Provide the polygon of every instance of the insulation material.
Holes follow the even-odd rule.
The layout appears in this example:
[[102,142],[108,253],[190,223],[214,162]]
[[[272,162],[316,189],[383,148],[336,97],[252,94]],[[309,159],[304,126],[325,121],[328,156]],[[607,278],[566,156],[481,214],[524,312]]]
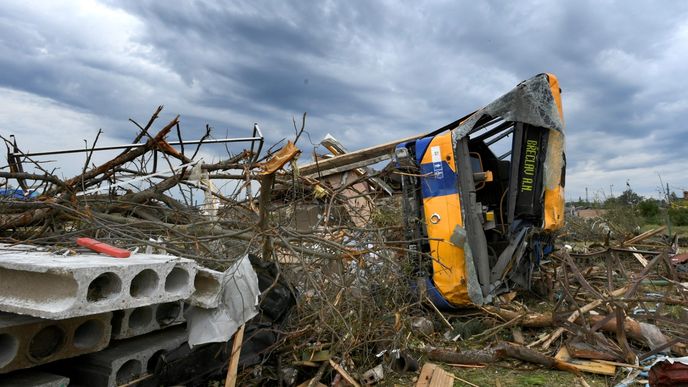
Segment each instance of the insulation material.
[[462,122],[453,131],[454,144],[473,130],[481,119],[501,117],[505,121],[512,121],[550,129],[546,153],[546,161],[544,165],[545,209],[544,229],[551,232],[564,226],[564,220],[563,211],[565,202],[563,184],[563,172],[565,167],[564,148],[564,125],[558,81],[554,75],[542,73],[521,83],[509,92],[485,107],[475,112]]
[[223,289],[223,296],[222,301],[218,307],[213,309],[205,309],[197,307],[190,307],[186,313],[187,324],[189,332],[189,346],[193,346],[207,343],[228,341],[241,325],[257,315],[258,296],[260,292],[257,274],[251,265],[249,258],[245,256],[223,273],[222,283]]
[[287,163],[291,160],[297,157],[301,152],[291,141],[288,141],[286,145],[275,153],[267,162],[259,164],[262,170],[261,175],[270,174],[275,172],[281,168]]
[[469,133],[476,125],[480,118],[486,116],[494,118],[501,117],[506,121],[522,122],[536,126],[555,130],[563,133],[564,123],[551,90],[549,75],[543,73],[523,82],[506,94],[473,114],[461,123],[453,132],[455,142]]

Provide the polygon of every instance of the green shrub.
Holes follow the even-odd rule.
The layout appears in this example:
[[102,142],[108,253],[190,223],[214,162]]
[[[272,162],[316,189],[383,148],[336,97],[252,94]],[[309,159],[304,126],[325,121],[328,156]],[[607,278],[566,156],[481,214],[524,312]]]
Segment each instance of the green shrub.
[[637,228],[643,224],[643,219],[636,213],[635,209],[630,206],[622,205],[610,205],[607,209],[606,213],[601,217],[607,221],[610,228],[617,233],[624,235],[625,234],[632,234]]
[[668,211],[669,215],[672,225],[679,226],[688,226],[688,208],[670,208]]
[[649,198],[644,200],[638,204],[637,208],[639,215],[643,217],[646,224],[658,224],[663,223],[662,215],[660,209],[660,201],[655,199]]

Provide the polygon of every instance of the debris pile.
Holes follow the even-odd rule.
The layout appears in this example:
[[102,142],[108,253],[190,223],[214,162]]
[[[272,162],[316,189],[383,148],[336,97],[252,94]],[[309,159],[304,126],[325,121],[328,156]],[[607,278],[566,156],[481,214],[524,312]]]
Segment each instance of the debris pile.
[[[336,167],[327,155],[316,155],[313,165],[296,165],[305,119],[291,141],[282,142],[262,153],[264,139],[257,125],[251,137],[225,141],[242,141],[245,148],[211,164],[198,157],[202,145],[212,143],[210,127],[200,141],[184,143],[178,117],[154,132],[161,107],[140,130],[131,145],[102,165],[89,165],[96,144],[88,149],[82,174],[61,180],[30,154],[22,153],[14,139],[4,139],[8,147],[8,165],[0,170],[4,191],[0,204],[0,380],[28,386],[53,377],[56,382],[92,385],[207,385],[212,383],[297,386],[382,384],[453,385],[454,381],[476,386],[470,374],[486,368],[542,367],[569,374],[581,384],[622,383],[650,379],[670,382],[681,375],[678,357],[687,355],[688,308],[685,253],[679,252],[678,239],[661,228],[633,235],[608,222],[603,225],[572,218],[557,250],[542,260],[529,289],[501,294],[492,303],[463,309],[438,310],[416,275],[405,235],[396,170],[392,165],[377,174],[352,156],[345,164],[346,149],[330,135],[321,143],[338,161]],[[171,144],[167,139],[175,130],[180,141]]]
[[[182,142],[178,116],[153,133],[163,107],[159,107],[144,127],[132,121],[141,130],[131,145],[120,147],[89,147],[81,175],[64,180],[47,170],[36,154],[23,154],[15,140],[4,138],[8,151],[8,164],[0,172],[5,190],[0,203],[0,376],[3,384],[32,385],[49,380],[65,385],[65,380],[77,385],[164,385],[181,382],[202,384],[210,376],[224,374],[229,358],[239,359],[239,351],[233,354],[227,344],[236,332],[247,333],[243,348],[254,349],[243,357],[241,365],[260,363],[267,336],[262,331],[272,330],[293,303],[293,296],[275,267],[252,256],[261,250],[252,242],[260,237],[256,223],[268,213],[253,210],[254,198],[239,195],[273,168],[280,168],[279,152],[259,161],[263,138],[257,125],[251,138],[212,140],[210,127],[200,141]],[[220,142],[243,142],[248,148],[213,164],[196,157],[202,145]],[[119,155],[100,165],[89,165],[95,150],[124,148]],[[226,197],[213,181],[238,181],[235,194]],[[180,139],[174,148],[166,139],[175,128]],[[197,144],[191,156],[184,151]]]

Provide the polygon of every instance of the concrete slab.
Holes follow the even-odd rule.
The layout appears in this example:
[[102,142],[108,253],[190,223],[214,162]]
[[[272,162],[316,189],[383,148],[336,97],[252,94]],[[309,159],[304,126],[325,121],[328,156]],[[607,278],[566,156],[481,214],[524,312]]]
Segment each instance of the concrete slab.
[[69,378],[62,376],[35,370],[29,371],[21,371],[1,376],[0,377],[0,387],[67,387],[69,384]]
[[151,305],[130,309],[113,312],[112,327],[112,337],[115,339],[124,339],[142,335],[171,326],[180,324],[185,321],[183,314],[184,310],[184,301],[175,301],[168,303]]
[[111,334],[111,313],[106,313],[61,320],[47,320],[26,316],[0,312],[0,374],[23,368],[28,368],[58,360],[98,351],[108,346]]
[[116,386],[128,383],[147,373],[153,373],[159,357],[185,344],[188,336],[185,327],[179,326],[117,342],[113,344],[108,348],[102,351],[84,356],[70,361],[71,365],[66,372],[74,384],[90,386]]
[[217,308],[222,298],[223,292],[222,282],[224,275],[224,273],[213,270],[207,268],[199,267],[194,282],[195,291],[194,292],[189,300],[189,304],[208,309]]
[[62,319],[179,300],[188,298],[194,292],[194,281],[197,269],[195,261],[174,256],[137,254],[121,259],[95,254],[81,254],[74,256],[62,256],[46,252],[22,250],[0,245],[0,311],[24,314],[47,319]]

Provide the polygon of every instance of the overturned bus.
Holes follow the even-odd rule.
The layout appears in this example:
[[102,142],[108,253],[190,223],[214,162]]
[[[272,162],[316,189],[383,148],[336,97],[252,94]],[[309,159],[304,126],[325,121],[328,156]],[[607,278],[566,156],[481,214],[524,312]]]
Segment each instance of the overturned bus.
[[521,83],[508,93],[482,108],[423,137],[397,144],[395,150],[395,163],[401,177],[406,240],[410,241],[408,251],[420,286],[438,307],[451,308],[489,303],[494,296],[514,288],[530,288],[532,274],[542,258],[552,251],[554,233],[564,225],[564,193],[565,173],[564,124],[560,90],[557,78],[551,74],[540,74]]

